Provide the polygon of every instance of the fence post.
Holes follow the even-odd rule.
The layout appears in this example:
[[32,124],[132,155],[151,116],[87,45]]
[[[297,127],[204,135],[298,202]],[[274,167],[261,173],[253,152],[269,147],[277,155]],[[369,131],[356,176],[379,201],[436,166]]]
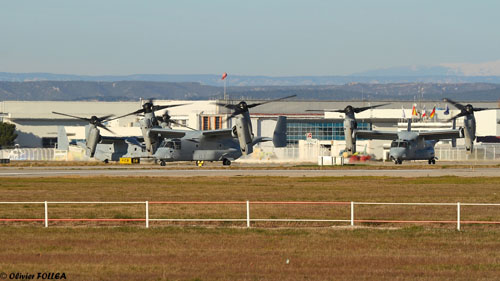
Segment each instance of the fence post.
[[351,201],[351,226],[354,226],[354,203],[355,202]]
[[149,228],[149,202],[147,201],[145,201],[146,214],[145,217],[146,228]]
[[246,203],[246,207],[247,219],[247,228],[251,227],[250,226],[250,203],[247,199]]
[[461,221],[460,214],[460,202],[457,202],[457,230],[460,231],[460,219]]
[[44,203],[45,222],[45,227],[48,227],[48,204],[46,200]]

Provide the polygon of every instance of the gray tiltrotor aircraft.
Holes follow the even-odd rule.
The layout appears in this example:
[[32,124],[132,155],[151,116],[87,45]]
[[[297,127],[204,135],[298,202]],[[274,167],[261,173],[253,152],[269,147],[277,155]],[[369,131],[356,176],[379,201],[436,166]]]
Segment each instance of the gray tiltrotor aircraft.
[[308,110],[306,111],[334,112],[345,113],[344,124],[344,132],[346,144],[345,152],[352,154],[356,153],[356,138],[355,133],[357,130],[357,122],[355,118],[355,113],[359,113],[369,109],[380,107],[388,104],[389,103],[376,105],[374,106],[362,107],[357,108],[350,105],[347,106],[343,109],[337,109],[315,110]]
[[453,139],[461,137],[460,130],[454,129],[446,130],[424,131],[417,132],[411,130],[411,118],[408,121],[408,127],[406,131],[394,132],[389,132],[369,130],[359,130],[355,132],[356,136],[367,139],[371,139],[392,140],[389,155],[390,159],[396,164],[402,164],[403,160],[427,160],[429,164],[435,164],[435,159],[436,161],[434,146],[441,139]]
[[434,145],[441,139],[453,139],[461,137],[460,130],[453,129],[448,130],[417,132],[411,130],[411,120],[409,120],[408,127],[406,131],[397,132],[391,131],[358,130],[357,126],[357,122],[355,118],[355,113],[359,113],[368,109],[379,107],[388,104],[381,104],[379,105],[357,108],[348,105],[344,110],[325,110],[325,111],[345,113],[344,126],[344,130],[346,143],[346,147],[345,151],[349,153],[356,153],[356,138],[373,139],[392,140],[389,156],[396,164],[400,164],[405,160],[428,160],[429,164],[435,164],[436,156],[435,158]]
[[[148,153],[145,146],[142,142],[144,141],[142,137],[134,136],[121,137],[107,136],[101,136],[99,128],[106,130],[113,133],[110,129],[106,128],[102,123],[126,116],[130,114],[114,118],[110,118],[115,115],[108,115],[101,117],[93,116],[89,118],[80,117],[58,112],[52,112],[52,113],[89,122],[89,125],[86,126],[85,143],[80,145],[86,150],[88,156],[105,162],[112,161],[118,161],[121,157],[144,158],[151,157],[151,153]],[[171,107],[180,106],[184,104],[161,106],[154,106],[150,100],[143,105],[143,108],[131,114],[155,111]],[[65,132],[63,129],[64,133],[59,132],[58,142],[67,142],[67,137]],[[170,124],[175,122],[172,120],[166,120],[162,123]]]
[[[472,151],[476,132],[476,123],[474,115],[474,111],[495,110],[499,108],[474,108],[471,104],[463,105],[448,99],[444,99],[445,102],[449,102],[462,111],[448,120],[453,120],[453,129],[449,130],[443,130],[423,131],[417,132],[411,131],[411,119],[408,120],[408,130],[399,132],[387,132],[363,130],[359,130],[355,132],[356,136],[367,139],[379,139],[392,140],[389,156],[396,164],[401,164],[403,160],[428,160],[429,164],[435,164],[436,159],[435,154],[434,147],[437,142],[442,139],[451,139],[454,147],[456,138],[465,138],[465,147],[468,154]],[[460,117],[465,117],[464,122],[464,127],[455,130],[455,120]]]
[[[233,160],[237,159],[243,155],[250,155],[253,151],[253,146],[261,142],[272,141],[275,147],[282,147],[286,146],[286,117],[280,115],[277,122],[273,138],[263,137],[254,137],[249,112],[247,109],[278,100],[273,100],[260,103],[248,104],[244,101],[242,101],[236,105],[228,104],[217,104],[233,110],[232,114],[227,118],[235,120],[233,128],[228,129],[224,129],[203,131],[197,130],[190,131],[156,127],[149,129],[147,133],[149,137],[162,141],[153,156],[164,166],[165,162],[176,161],[197,161],[198,164],[202,161],[222,161],[223,165],[230,165]],[[290,98],[296,95],[279,99]]]

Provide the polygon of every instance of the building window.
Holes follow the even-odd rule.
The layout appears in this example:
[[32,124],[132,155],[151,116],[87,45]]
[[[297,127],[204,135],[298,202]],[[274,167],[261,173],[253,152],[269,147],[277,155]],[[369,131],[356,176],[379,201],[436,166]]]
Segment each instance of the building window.
[[45,148],[55,148],[57,142],[57,138],[53,138],[43,137],[42,140],[42,147]]
[[222,127],[222,117],[220,116],[203,116],[202,119],[202,130],[214,130],[221,129]]
[[[311,133],[313,139],[324,140],[345,140],[343,123],[342,121],[324,120],[289,120],[287,123],[287,144],[290,146],[296,146],[299,140],[307,140],[307,134]],[[371,123],[358,122],[358,129],[367,130],[371,130]]]
[[215,119],[215,129],[221,129],[221,118],[220,116],[216,116]]
[[209,130],[210,127],[209,118],[208,116],[204,116],[202,119],[202,130]]

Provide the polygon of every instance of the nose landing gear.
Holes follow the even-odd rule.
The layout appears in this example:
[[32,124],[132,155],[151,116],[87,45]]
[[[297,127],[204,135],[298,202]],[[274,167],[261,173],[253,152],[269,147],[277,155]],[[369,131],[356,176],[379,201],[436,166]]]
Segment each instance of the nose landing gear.
[[436,161],[436,158],[432,158],[428,160],[428,164],[431,165],[431,164],[435,164],[436,163],[435,159]]
[[402,164],[403,160],[402,162],[402,159],[396,158],[391,157],[391,158],[394,162],[394,164],[399,165],[397,164]]

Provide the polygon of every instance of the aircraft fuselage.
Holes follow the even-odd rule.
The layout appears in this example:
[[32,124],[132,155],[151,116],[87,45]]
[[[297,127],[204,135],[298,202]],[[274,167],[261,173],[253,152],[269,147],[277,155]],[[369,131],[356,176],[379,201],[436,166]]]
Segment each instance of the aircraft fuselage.
[[421,136],[420,138],[416,132],[400,132],[398,135],[398,139],[392,142],[389,154],[389,158],[398,164],[405,160],[427,160],[434,163],[435,156],[435,152],[434,147],[437,141],[431,140],[424,140]]

